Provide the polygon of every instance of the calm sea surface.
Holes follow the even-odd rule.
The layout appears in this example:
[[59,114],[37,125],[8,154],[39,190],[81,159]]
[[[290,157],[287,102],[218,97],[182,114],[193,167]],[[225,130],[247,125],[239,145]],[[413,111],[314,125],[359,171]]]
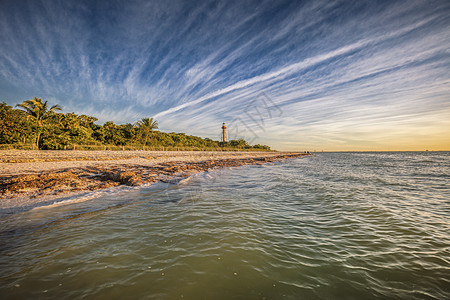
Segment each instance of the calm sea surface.
[[64,203],[10,215],[3,214],[0,220],[0,299],[313,299],[450,299],[450,152],[406,153],[321,153],[317,156],[258,166],[251,166],[205,172],[176,184],[158,184],[151,187],[97,195],[91,199],[77,198]]

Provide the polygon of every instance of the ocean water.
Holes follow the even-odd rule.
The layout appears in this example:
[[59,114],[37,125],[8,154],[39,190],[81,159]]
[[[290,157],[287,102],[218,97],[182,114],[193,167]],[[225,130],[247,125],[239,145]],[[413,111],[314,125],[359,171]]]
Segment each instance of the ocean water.
[[315,156],[262,165],[216,170],[199,174],[176,184],[157,184],[150,187],[69,199],[65,202],[1,217],[0,222],[0,299],[406,299],[450,299],[450,152],[403,153],[320,153]]

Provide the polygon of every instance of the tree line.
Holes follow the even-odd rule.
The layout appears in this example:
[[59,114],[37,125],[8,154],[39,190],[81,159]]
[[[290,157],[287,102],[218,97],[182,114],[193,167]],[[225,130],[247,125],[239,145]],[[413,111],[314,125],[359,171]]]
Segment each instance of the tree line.
[[225,143],[207,138],[203,138],[182,133],[169,133],[158,131],[158,122],[152,118],[143,118],[135,123],[119,124],[109,121],[101,125],[96,124],[97,118],[83,114],[79,115],[72,113],[61,113],[62,108],[58,105],[49,106],[48,101],[43,102],[41,98],[35,98],[24,101],[14,108],[4,102],[0,102],[0,144],[34,144],[36,149],[53,150],[65,149],[71,145],[104,145],[142,147],[180,147],[213,148],[223,147],[239,149],[271,150],[267,145],[250,145],[243,139],[229,141]]

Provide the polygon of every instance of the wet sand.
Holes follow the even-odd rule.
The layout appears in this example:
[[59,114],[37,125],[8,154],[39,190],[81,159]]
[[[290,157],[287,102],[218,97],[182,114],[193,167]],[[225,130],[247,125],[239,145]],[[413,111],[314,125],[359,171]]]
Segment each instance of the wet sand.
[[186,151],[182,152],[164,151],[32,151],[9,150],[0,152],[0,209],[11,209],[26,206],[37,206],[61,198],[98,190],[121,186],[135,186],[146,185],[159,181],[168,182],[214,168],[235,167],[245,165],[256,165],[307,155],[302,153],[262,152],[202,152]]

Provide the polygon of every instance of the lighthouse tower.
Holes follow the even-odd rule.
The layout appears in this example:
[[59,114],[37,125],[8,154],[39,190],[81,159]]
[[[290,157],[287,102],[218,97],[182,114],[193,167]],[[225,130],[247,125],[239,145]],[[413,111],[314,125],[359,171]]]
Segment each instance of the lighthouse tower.
[[226,128],[227,128],[225,124],[226,123],[223,123],[222,128],[222,142],[224,142],[225,144],[226,140]]

